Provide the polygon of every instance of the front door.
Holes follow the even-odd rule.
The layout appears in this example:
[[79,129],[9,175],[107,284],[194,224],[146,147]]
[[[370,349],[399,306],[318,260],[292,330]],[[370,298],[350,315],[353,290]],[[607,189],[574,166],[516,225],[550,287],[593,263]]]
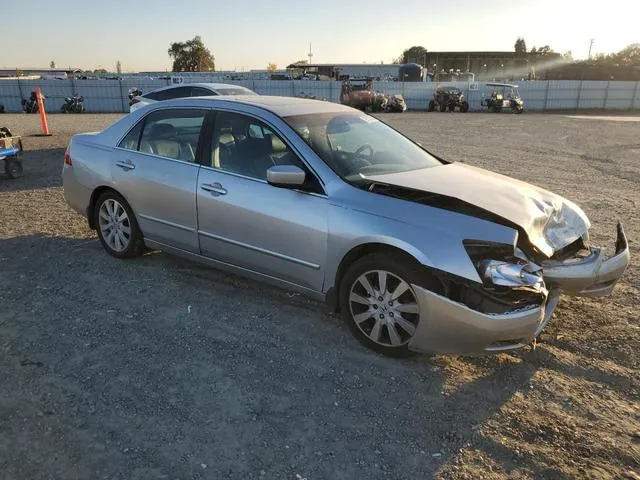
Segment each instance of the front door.
[[133,128],[114,151],[114,159],[111,167],[116,189],[125,197],[133,210],[145,238],[196,253],[199,251],[197,232],[196,198],[195,194],[199,168],[196,157],[199,139],[207,110],[201,109],[169,108],[152,112]]
[[317,291],[322,290],[327,244],[327,209],[328,201],[315,177],[307,170],[309,188],[298,190],[274,187],[266,182],[266,170],[273,165],[293,164],[307,169],[298,157],[270,127],[253,117],[220,111],[216,116],[213,132],[211,160],[201,167],[197,187],[198,231],[202,254],[228,263],[275,277]]

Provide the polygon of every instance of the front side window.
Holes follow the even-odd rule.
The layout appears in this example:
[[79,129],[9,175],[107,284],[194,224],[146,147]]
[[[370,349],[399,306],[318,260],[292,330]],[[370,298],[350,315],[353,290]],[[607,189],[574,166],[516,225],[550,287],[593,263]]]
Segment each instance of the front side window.
[[[225,112],[219,112],[216,117],[213,136],[211,162],[210,166],[221,170],[239,174],[249,177],[266,180],[267,176],[267,170],[274,165],[295,165],[307,171],[306,167],[297,156],[287,145],[269,126],[257,119],[240,114]],[[309,173],[307,177],[312,177]]]
[[143,119],[128,133],[119,146],[124,148],[173,159],[189,162],[195,162],[197,147],[206,111],[198,109],[168,109],[153,112]]
[[416,170],[441,165],[442,163],[419,146],[398,132],[373,117],[357,112],[337,112],[284,117],[284,121],[288,123],[335,172],[347,181],[361,183],[371,176]]

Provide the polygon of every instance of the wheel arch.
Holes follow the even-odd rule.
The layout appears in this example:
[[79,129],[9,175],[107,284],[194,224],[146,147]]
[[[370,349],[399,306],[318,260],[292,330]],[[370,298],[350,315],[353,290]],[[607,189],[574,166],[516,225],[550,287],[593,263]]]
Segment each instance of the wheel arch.
[[337,311],[339,307],[339,299],[340,281],[351,264],[367,255],[374,253],[387,253],[399,256],[414,264],[426,267],[431,267],[432,263],[425,254],[416,248],[408,244],[396,245],[379,240],[364,242],[352,247],[342,258],[336,269],[332,282],[327,291],[326,298],[328,305],[332,311]]
[[[120,192],[111,186],[107,185],[102,185],[95,188],[91,194],[89,204],[87,208],[87,217],[89,226],[92,230],[96,230],[95,219],[95,213],[96,203],[98,199],[104,192],[111,191],[119,195],[125,199],[129,203],[124,195]],[[129,208],[132,208],[130,204],[129,204]]]

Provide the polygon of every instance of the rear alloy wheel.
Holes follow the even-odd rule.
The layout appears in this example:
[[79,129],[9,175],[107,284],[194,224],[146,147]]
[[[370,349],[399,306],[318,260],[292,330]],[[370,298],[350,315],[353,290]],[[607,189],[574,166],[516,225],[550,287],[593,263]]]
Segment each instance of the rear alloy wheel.
[[98,200],[95,212],[95,223],[101,243],[108,253],[118,258],[128,258],[140,255],[144,247],[142,235],[132,210],[121,196],[114,192],[105,192]]
[[423,272],[404,259],[384,254],[371,254],[357,261],[351,266],[343,278],[340,291],[340,304],[343,317],[358,340],[366,346],[380,353],[396,357],[407,357],[413,353],[407,346],[416,332],[420,318],[420,309],[416,294],[412,285],[418,282]]

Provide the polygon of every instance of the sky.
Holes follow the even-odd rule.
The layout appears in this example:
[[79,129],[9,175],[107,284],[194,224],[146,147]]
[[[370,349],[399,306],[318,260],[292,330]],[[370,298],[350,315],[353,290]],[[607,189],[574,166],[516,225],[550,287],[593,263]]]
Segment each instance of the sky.
[[199,34],[215,57],[217,70],[265,69],[268,63],[275,63],[280,69],[297,60],[306,59],[311,42],[314,63],[389,63],[408,47],[419,44],[430,51],[512,51],[517,36],[524,37],[528,48],[547,44],[560,54],[570,50],[577,59],[587,57],[590,39],[595,39],[591,53],[610,53],[640,41],[640,0],[610,0],[596,3],[583,0],[367,0],[254,1],[242,0],[51,0],[0,0],[0,7],[4,21],[0,33],[0,68],[47,67],[52,60],[58,66],[88,69],[103,68],[113,71],[119,59],[124,71],[162,71],[172,68],[167,52],[170,42],[185,41]]

